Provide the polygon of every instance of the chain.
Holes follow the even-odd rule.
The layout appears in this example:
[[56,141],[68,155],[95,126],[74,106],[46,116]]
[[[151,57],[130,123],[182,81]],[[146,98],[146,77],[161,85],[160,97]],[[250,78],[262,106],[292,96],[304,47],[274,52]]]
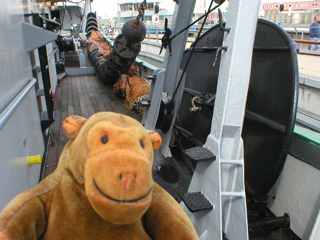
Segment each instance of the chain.
[[139,15],[138,13],[137,20],[138,22],[141,18],[142,22],[144,19],[144,12],[146,8],[147,4],[146,0],[144,0],[141,4],[139,8],[138,9]]

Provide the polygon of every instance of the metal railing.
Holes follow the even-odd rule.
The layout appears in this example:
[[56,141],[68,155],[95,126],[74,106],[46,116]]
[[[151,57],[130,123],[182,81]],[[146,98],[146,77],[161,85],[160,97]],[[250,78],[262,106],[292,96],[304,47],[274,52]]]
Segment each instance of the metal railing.
[[[165,31],[163,28],[147,28],[147,32],[145,40],[152,40],[161,41]],[[195,30],[197,31],[189,31],[189,37],[187,41],[189,43],[191,43],[195,41],[196,37],[199,32],[199,30]],[[116,36],[121,33],[121,28],[113,28],[111,32],[108,33],[104,32],[107,36]],[[202,32],[202,33],[206,32],[209,28],[204,28]]]
[[[300,53],[309,54],[314,54],[319,55],[320,53],[316,53],[318,52],[316,51],[309,50],[309,45],[320,45],[320,42],[309,40],[309,34],[310,26],[308,25],[283,25],[284,30],[286,31],[297,44],[299,47],[299,51]],[[320,28],[318,27],[311,27],[314,28]]]
[[20,92],[9,104],[1,113],[0,116],[0,130],[1,130],[21,103],[27,95],[37,82],[37,79],[33,78],[27,84]]

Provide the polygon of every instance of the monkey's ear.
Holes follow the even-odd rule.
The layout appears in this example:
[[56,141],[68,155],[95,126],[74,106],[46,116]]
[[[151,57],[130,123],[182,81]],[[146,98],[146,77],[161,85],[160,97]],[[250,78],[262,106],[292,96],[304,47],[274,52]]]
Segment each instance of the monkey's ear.
[[62,127],[66,136],[71,140],[74,140],[77,136],[80,131],[80,130],[87,120],[87,119],[80,116],[74,115],[72,116],[70,116],[65,119],[62,125]]
[[161,137],[158,133],[154,131],[149,130],[147,131],[149,135],[152,142],[153,148],[154,151],[158,150],[161,146],[162,142],[162,138]]

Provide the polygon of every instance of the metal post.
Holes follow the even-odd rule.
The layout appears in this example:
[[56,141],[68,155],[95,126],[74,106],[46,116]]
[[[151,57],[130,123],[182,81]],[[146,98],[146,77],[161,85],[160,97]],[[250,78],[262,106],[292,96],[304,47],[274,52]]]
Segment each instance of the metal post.
[[79,32],[85,32],[86,24],[87,18],[86,20],[87,14],[90,10],[90,0],[85,0],[84,9],[83,8],[84,14],[83,12],[82,26],[80,30],[79,28]]
[[[47,53],[46,46],[43,46],[39,48],[38,49],[40,61],[40,65],[43,83],[44,89],[44,93],[47,109],[47,119],[42,119],[41,123],[43,132],[45,130],[53,123],[54,119],[53,117],[54,105],[51,93],[51,86],[49,70],[48,65]],[[39,27],[43,28],[43,20],[38,13],[33,15],[34,24]]]
[[[165,59],[164,64],[166,70],[164,84],[164,92],[166,92],[171,96],[176,88],[182,72],[180,69],[181,62],[189,32],[189,29],[175,38],[172,42],[172,54],[170,55],[169,51],[166,51]],[[196,0],[191,0],[189,1],[179,1],[175,9],[173,23],[172,36],[178,32],[191,22],[195,5]],[[166,157],[171,156],[169,145],[171,134],[171,130],[165,134],[162,134],[163,142],[161,149],[162,154]],[[184,78],[179,87],[175,101],[174,106],[174,115],[172,123],[173,123],[178,111],[183,92],[184,86]]]
[[120,27],[120,12],[121,12],[119,0],[117,0],[117,5],[118,9],[117,16],[117,27]]
[[[157,71],[157,77],[156,84],[161,85],[161,89],[171,95],[173,94],[174,90],[178,83],[181,73],[180,66],[182,58],[185,48],[185,44],[187,40],[188,35],[188,31],[185,31],[174,39],[172,42],[172,53],[171,55],[167,49],[163,66],[163,71]],[[191,22],[195,4],[196,0],[192,0],[188,1],[181,1],[177,4],[175,9],[172,30],[172,36],[178,32]],[[148,129],[154,129],[156,124],[157,118],[159,111],[161,96],[159,95],[158,97],[150,96],[151,101],[151,105],[145,113],[144,117],[143,122]],[[170,140],[171,132],[170,130],[167,134],[162,134],[163,142],[161,151],[164,156],[167,157],[171,155],[168,145]],[[184,87],[184,80],[179,88],[176,99],[174,108],[175,116],[178,110]],[[157,115],[150,114],[151,112]]]
[[278,25],[281,26],[282,18],[282,12],[279,11],[278,20]]
[[[250,76],[253,47],[257,23],[260,1],[244,0],[230,0],[228,10],[228,20],[226,24],[226,28],[231,28],[231,32],[225,32],[223,46],[227,46],[228,50],[222,54],[211,132],[208,137],[204,146],[216,155],[216,161],[212,162],[208,162],[198,163],[193,176],[189,190],[189,192],[197,192],[202,191],[209,201],[214,204],[214,209],[208,212],[201,212],[189,215],[199,235],[201,240],[210,240],[223,239],[223,232],[229,240],[238,239],[244,240],[248,239],[248,231],[244,176],[244,157],[243,142],[241,135]],[[187,208],[183,208],[188,212]]]

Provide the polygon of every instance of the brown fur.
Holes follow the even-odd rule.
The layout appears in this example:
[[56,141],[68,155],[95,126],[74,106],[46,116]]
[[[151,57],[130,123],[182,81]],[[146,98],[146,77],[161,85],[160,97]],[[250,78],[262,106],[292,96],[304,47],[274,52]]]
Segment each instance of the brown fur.
[[63,122],[63,129],[70,140],[65,147],[61,155],[56,171],[35,187],[20,194],[10,202],[0,214],[0,240],[52,240],[57,239],[76,240],[125,240],[151,240],[187,240],[198,239],[196,232],[188,218],[174,199],[152,180],[153,151],[157,150],[161,144],[161,137],[155,132],[147,131],[135,120],[123,115],[103,111],[92,116],[87,120],[78,116],[70,116]]

